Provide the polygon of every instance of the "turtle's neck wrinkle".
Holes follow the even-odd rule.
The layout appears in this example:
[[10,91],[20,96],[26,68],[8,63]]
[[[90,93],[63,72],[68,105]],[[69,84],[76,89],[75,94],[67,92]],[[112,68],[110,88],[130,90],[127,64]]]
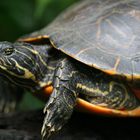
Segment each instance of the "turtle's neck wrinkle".
[[60,57],[59,56],[59,52],[48,44],[39,45],[41,44],[37,45],[35,45],[33,46],[35,51],[36,51],[36,63],[33,69],[34,69],[34,71],[36,78],[37,85],[36,89],[42,89],[40,88],[44,87],[49,84],[53,82],[52,81],[54,73],[57,63],[58,62]]

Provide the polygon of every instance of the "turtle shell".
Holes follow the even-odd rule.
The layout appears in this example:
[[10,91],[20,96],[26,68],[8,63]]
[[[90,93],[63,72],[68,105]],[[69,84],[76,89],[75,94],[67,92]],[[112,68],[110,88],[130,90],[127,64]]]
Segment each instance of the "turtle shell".
[[68,9],[57,18],[48,26],[41,30],[33,33],[29,37],[23,38],[27,41],[34,39],[39,39],[48,38],[49,40],[56,49],[60,50],[68,55],[81,62],[92,67],[99,69],[109,74],[113,75],[117,75],[124,76],[130,80],[140,80],[140,0],[87,0],[79,3],[73,6]]

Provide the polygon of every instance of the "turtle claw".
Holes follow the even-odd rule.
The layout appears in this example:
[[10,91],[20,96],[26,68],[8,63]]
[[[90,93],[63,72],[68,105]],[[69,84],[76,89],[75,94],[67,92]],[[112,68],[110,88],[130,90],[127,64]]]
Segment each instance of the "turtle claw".
[[46,131],[44,125],[43,126],[41,131],[42,139],[43,140],[44,140],[44,139],[46,135]]
[[[55,128],[50,126],[51,125],[45,126],[43,125],[41,132],[42,138],[42,140],[46,139],[44,138],[49,139],[53,133],[55,133]],[[48,133],[47,134],[47,132],[48,132]]]
[[[57,98],[57,93],[56,95],[57,90],[55,88],[53,91],[53,95],[52,93],[51,96],[45,107],[43,111],[44,113],[45,114],[48,110],[49,106],[52,106],[50,105],[54,103],[56,98]],[[48,114],[48,113],[47,112],[47,114]]]
[[[44,111],[46,114],[42,128],[41,134],[43,139],[47,138],[47,139],[61,129],[62,127],[67,121],[70,117],[72,113],[73,108],[72,110],[68,108],[67,107],[61,99],[59,96],[60,99],[54,99],[54,98],[49,100],[52,100],[48,103],[52,103],[51,104],[47,104],[47,107],[45,107]],[[51,101],[53,100],[53,102]]]
[[56,111],[52,111],[48,110],[46,112],[46,117],[45,117],[41,132],[42,138],[44,139],[45,138],[49,139],[52,134],[57,132],[58,128],[57,130],[57,123],[58,123],[60,122],[56,120],[59,118],[59,113],[57,118],[56,116],[55,118],[54,113],[57,117]]

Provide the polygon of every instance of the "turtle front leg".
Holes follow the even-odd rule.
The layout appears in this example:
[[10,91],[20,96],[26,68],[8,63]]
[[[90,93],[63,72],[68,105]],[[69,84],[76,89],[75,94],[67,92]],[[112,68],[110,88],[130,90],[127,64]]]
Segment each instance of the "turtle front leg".
[[54,85],[54,89],[52,94],[51,95],[49,100],[45,107],[44,112],[46,115],[44,121],[44,123],[42,129],[42,137],[49,137],[54,133],[55,133],[62,128],[62,127],[72,115],[73,109],[76,103],[77,94],[72,90],[70,89],[71,83],[73,76],[72,71],[69,69],[73,69],[72,68],[69,63],[68,64],[66,60],[62,60],[64,61],[61,61],[57,68],[56,72],[54,76],[54,82],[53,80]]

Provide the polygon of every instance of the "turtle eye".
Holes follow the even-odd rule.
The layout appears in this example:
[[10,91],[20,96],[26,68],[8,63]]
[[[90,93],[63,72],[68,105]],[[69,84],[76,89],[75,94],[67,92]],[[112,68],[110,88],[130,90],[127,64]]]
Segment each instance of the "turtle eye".
[[4,54],[8,56],[9,55],[11,55],[14,51],[14,49],[12,48],[7,48],[5,49],[4,50]]

